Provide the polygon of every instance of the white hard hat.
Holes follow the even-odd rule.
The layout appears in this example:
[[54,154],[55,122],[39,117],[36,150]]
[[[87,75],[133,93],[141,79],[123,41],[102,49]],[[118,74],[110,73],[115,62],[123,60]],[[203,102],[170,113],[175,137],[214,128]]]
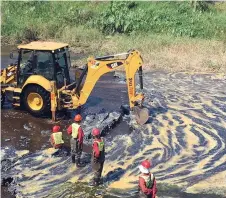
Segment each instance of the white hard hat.
[[140,167],[138,167],[141,172],[141,173],[148,174],[150,171],[150,169],[148,169],[141,165],[138,166]]

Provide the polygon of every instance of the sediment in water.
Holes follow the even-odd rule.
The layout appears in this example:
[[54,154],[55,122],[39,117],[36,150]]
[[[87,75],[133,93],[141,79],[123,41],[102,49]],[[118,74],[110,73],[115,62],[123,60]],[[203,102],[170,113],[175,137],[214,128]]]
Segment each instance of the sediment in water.
[[[213,192],[210,191],[206,192],[206,187],[211,186],[212,189],[216,189],[215,193],[218,197],[226,195],[225,188],[226,184],[224,178],[226,171],[225,161],[226,119],[226,94],[225,90],[226,82],[225,80],[212,75],[190,75],[183,73],[167,74],[169,73],[154,72],[144,76],[145,87],[144,91],[146,96],[145,105],[150,109],[150,119],[143,128],[135,124],[130,116],[125,116],[121,119],[130,124],[134,130],[125,134],[122,130],[116,134],[113,129],[106,137],[106,160],[103,172],[103,177],[108,178],[105,182],[109,182],[108,189],[115,189],[116,192],[125,188],[136,189],[139,172],[137,168],[141,161],[147,158],[152,160],[152,171],[155,175],[160,188],[162,183],[175,184],[180,192],[211,194],[205,197],[211,197]],[[88,164],[86,168],[78,170],[68,162],[66,158],[55,159],[50,157],[42,158],[45,154],[39,154],[39,156],[34,156],[27,161],[34,170],[18,165],[13,170],[18,170],[18,176],[22,174],[33,180],[29,181],[16,180],[21,182],[22,186],[20,190],[27,186],[26,194],[30,194],[35,193],[42,196],[47,192],[56,193],[59,189],[55,186],[59,183],[71,182],[76,185],[80,181],[87,183],[91,180],[91,168]],[[170,195],[176,190],[171,186],[168,191]],[[165,193],[160,189],[159,193]],[[175,196],[184,197],[180,194]],[[64,188],[65,192],[70,190]],[[98,121],[94,121],[96,126]],[[91,123],[87,122],[87,126]],[[42,189],[46,187],[46,191]]]

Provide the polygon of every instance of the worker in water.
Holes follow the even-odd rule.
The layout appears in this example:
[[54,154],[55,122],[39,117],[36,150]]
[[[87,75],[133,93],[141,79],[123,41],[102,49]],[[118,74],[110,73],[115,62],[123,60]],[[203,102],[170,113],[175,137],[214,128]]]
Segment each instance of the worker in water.
[[50,139],[51,144],[55,149],[59,149],[62,148],[62,147],[64,143],[62,136],[62,132],[60,132],[60,126],[57,126],[57,125],[53,127],[52,132]]
[[147,160],[144,160],[139,167],[141,174],[139,177],[139,197],[142,198],[156,198],[157,191],[156,182],[154,175],[150,172],[151,163]]
[[101,176],[105,159],[105,148],[103,138],[100,137],[100,130],[96,128],[95,127],[92,131],[93,140],[93,144],[92,146],[93,150],[92,161],[92,168],[94,173],[94,177],[90,185],[92,186],[96,186],[100,184],[101,182]]
[[74,117],[74,121],[76,121],[71,125],[69,126],[67,130],[68,134],[72,136],[70,141],[71,147],[71,153],[72,163],[76,163],[76,166],[79,167],[83,167],[86,165],[82,163],[81,162],[81,156],[83,148],[83,145],[84,133],[80,124],[82,120],[82,116],[79,114],[78,114]]

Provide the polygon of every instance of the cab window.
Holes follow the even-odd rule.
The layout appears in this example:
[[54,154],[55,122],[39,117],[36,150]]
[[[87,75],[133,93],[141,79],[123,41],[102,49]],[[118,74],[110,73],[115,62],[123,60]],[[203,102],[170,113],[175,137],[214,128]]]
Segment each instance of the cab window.
[[66,84],[69,84],[70,82],[69,72],[68,67],[68,58],[66,54],[66,51],[64,50],[62,51],[61,51],[55,54],[56,68],[56,75],[58,87],[62,87],[64,84],[64,79],[66,80]]
[[49,80],[54,80],[54,73],[53,60],[52,53],[48,52],[44,52],[38,51],[40,52],[36,52],[36,55],[35,53],[37,60],[37,65],[35,69],[35,73],[36,75],[40,75],[44,77]]
[[19,85],[21,85],[26,81],[29,76],[33,74],[33,68],[35,64],[35,61],[33,55],[33,51],[31,50],[24,50],[21,52],[20,63],[20,67],[19,71],[18,80]]

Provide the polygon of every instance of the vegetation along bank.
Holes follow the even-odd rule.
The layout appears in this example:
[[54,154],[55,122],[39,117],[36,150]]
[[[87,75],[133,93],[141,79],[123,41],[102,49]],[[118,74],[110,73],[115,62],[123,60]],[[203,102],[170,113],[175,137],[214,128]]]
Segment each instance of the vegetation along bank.
[[74,65],[77,66],[84,64],[87,55],[100,55],[124,52],[132,48],[140,50],[143,55],[145,64],[145,69],[149,70],[153,69],[171,71],[220,72],[226,73],[226,2],[201,2],[197,1],[181,2],[93,2],[49,2],[37,1],[31,2],[26,1],[22,2],[2,2],[2,43],[14,45],[31,40],[52,40],[66,42],[70,44],[75,52],[85,54],[83,59],[75,61]]

